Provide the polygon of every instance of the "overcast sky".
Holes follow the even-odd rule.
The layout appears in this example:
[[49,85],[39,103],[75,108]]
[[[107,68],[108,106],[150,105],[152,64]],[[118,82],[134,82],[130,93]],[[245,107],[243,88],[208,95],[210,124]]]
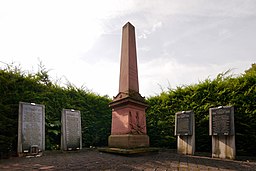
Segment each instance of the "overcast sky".
[[67,80],[78,87],[83,86],[97,94],[113,96],[117,95],[118,91],[120,57],[121,49],[121,40],[122,26],[129,21],[135,26],[136,32],[138,66],[140,93],[147,97],[158,94],[169,87],[173,89],[177,86],[195,84],[208,78],[214,79],[217,74],[232,69],[233,74],[240,74],[250,67],[252,63],[256,63],[256,0],[146,0],[100,0],[82,1],[48,0],[41,1],[33,0],[29,1],[25,0],[0,0],[0,67],[3,68],[13,62],[24,70],[31,72],[37,72],[40,60],[46,67],[53,80],[61,79],[61,83],[65,84]]

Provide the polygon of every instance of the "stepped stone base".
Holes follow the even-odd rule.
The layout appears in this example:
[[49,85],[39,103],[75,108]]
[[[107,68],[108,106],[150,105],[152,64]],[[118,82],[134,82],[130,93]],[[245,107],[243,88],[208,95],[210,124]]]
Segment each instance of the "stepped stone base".
[[123,135],[110,135],[108,141],[108,146],[111,148],[120,148],[129,149],[136,148],[149,147],[149,139],[148,135],[138,135],[127,134]]
[[115,148],[98,148],[98,151],[108,153],[123,155],[138,155],[151,154],[158,153],[160,149],[158,148],[151,148],[145,147],[147,148],[139,148],[131,149]]

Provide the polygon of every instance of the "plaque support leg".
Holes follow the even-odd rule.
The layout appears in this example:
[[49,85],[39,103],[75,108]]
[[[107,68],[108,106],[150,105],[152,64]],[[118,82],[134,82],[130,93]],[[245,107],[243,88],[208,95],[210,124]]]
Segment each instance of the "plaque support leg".
[[212,136],[212,157],[219,158],[235,159],[236,152],[235,143],[235,136]]
[[195,137],[194,135],[190,136],[185,136],[179,135],[177,138],[177,142],[178,152],[179,154],[190,155],[194,155],[195,149]]
[[[190,113],[191,117],[191,126],[193,126],[189,129],[192,129],[192,135],[178,135],[177,138],[177,150],[178,154],[190,155],[194,155],[195,149],[195,123],[194,125],[195,121],[194,114],[193,112]],[[176,118],[176,126],[177,124],[177,116]],[[176,127],[174,128],[176,129]],[[176,130],[174,131],[176,132]]]

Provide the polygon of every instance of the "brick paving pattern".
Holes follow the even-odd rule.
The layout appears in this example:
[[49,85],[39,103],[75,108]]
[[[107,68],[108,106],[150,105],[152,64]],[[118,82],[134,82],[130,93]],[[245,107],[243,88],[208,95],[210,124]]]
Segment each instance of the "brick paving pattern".
[[256,161],[250,161],[228,160],[214,159],[210,157],[178,155],[174,150],[161,150],[160,152],[153,154],[131,156],[127,156],[105,153],[99,152],[96,150],[84,149],[80,151],[68,152],[45,152],[43,156],[39,157],[28,158],[24,157],[14,157],[10,159],[4,159],[0,160],[0,170],[27,170],[25,171],[45,170],[49,171],[54,170],[106,170],[131,171],[129,170],[140,171],[142,170],[147,171],[162,171],[166,170],[193,171],[211,171],[220,170],[222,171],[239,170],[243,171],[248,170],[256,170]]

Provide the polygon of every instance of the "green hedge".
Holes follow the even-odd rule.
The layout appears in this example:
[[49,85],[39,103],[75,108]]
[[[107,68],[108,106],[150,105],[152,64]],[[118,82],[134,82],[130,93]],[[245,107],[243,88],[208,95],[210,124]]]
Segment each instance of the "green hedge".
[[20,70],[14,69],[5,69],[0,71],[0,159],[7,155],[15,154],[17,149],[18,117],[18,112],[19,102],[32,102],[45,105],[45,117],[46,125],[45,129],[46,133],[46,149],[60,149],[61,116],[62,108],[70,108],[80,110],[81,113],[83,146],[106,146],[108,137],[110,135],[111,119],[111,111],[107,104],[111,101],[108,97],[102,97],[91,92],[69,85],[65,88],[55,85],[50,81],[47,73],[44,69],[35,74],[26,74]]
[[[208,79],[197,84],[188,86],[178,87],[175,89],[171,89],[156,96],[147,99],[149,106],[146,113],[147,121],[147,129],[150,140],[151,146],[176,148],[176,138],[174,135],[174,120],[176,112],[186,110],[193,110],[195,114],[196,128],[196,151],[211,151],[211,139],[209,135],[209,108],[218,106],[233,105],[235,109],[236,146],[238,154],[256,155],[256,105],[255,101],[256,97],[256,66],[254,63],[251,68],[242,75],[238,77],[226,76],[228,74],[220,74],[213,80]],[[35,74],[24,73],[20,69],[9,67],[10,68],[0,70],[0,158],[11,153],[16,153],[17,146],[18,114],[18,105],[20,101],[27,102],[33,102],[39,104],[44,104],[46,108],[46,149],[59,149],[60,145],[61,115],[62,108],[71,108],[82,111],[81,112],[83,147],[94,146],[106,146],[111,127],[111,109],[107,106],[111,100],[106,96],[103,97],[96,94],[71,85],[65,87],[61,87],[53,83],[49,78],[48,73],[43,67]]]
[[175,113],[179,111],[193,110],[195,114],[196,142],[196,150],[201,151],[211,151],[211,138],[209,135],[209,108],[213,107],[231,105],[235,107],[235,120],[236,142],[236,148],[239,155],[247,154],[255,155],[256,153],[256,95],[256,64],[253,64],[251,68],[245,72],[245,74],[235,78],[231,76],[226,76],[228,73],[220,74],[213,80],[208,79],[195,85],[181,87],[177,87],[176,89],[161,93],[160,95],[147,99],[150,106],[147,111],[147,126],[149,135],[153,146],[176,148],[176,137],[174,137]]

